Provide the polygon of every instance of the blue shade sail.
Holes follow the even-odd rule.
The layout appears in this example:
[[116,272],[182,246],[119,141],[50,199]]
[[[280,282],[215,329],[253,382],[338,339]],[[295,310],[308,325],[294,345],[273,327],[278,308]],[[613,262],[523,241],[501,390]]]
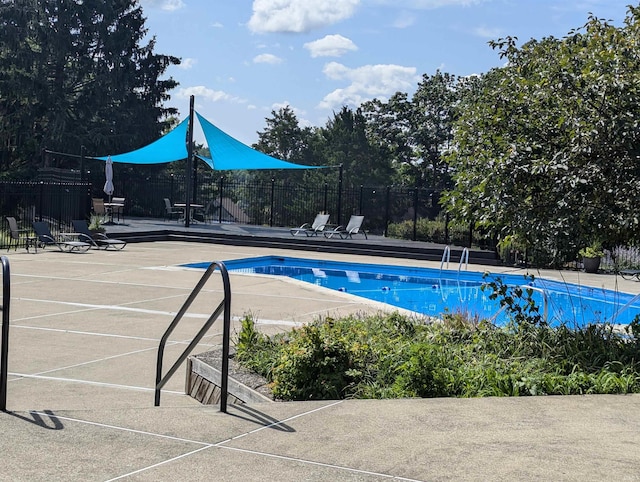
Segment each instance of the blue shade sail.
[[[196,112],[212,157],[196,156],[215,170],[244,170],[267,169],[305,169],[322,168],[327,166],[317,166],[301,165],[281,160],[258,151],[242,143],[224,132]],[[110,156],[113,162],[137,164],[150,164],[167,163],[188,158],[187,140],[188,124],[189,116],[175,128],[151,144],[130,152]],[[109,156],[93,157],[93,159],[106,161]]]
[[275,158],[256,150],[244,144],[225,133],[196,112],[197,117],[201,126],[210,151],[211,157],[197,156],[215,170],[244,170],[267,169],[305,169],[322,168],[326,166],[318,166],[300,165]]
[[[137,164],[155,164],[172,162],[188,158],[187,143],[188,117],[172,130],[157,140],[139,149],[126,153],[110,156],[113,162]],[[107,156],[93,158],[106,161]]]

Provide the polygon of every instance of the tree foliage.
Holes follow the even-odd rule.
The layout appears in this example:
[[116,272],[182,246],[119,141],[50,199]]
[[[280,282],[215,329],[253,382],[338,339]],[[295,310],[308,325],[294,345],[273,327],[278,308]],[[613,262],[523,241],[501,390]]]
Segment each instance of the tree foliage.
[[169,65],[180,63],[178,58],[154,54],[155,39],[151,39],[146,45],[140,45],[146,33],[142,11],[136,0],[116,0],[108,2],[73,0],[0,0],[0,142],[2,166],[16,170],[25,169],[30,172],[41,163],[41,149],[78,153],[83,144],[90,153],[116,152],[138,147],[158,137],[167,126],[167,117],[176,113],[175,109],[162,107],[162,103],[168,99],[168,91],[178,85],[172,78],[160,80]]
[[362,185],[372,186],[389,184],[393,174],[391,164],[383,149],[371,142],[367,134],[367,124],[366,119],[360,109],[353,110],[345,106],[328,121],[326,126],[320,129],[322,157],[326,165],[335,166],[343,165],[344,181],[347,185],[355,186]]
[[410,100],[408,94],[399,92],[395,94],[386,103],[376,99],[363,105],[364,114],[369,122],[368,131],[371,138],[376,144],[386,149],[387,156],[393,160],[398,176],[398,181],[420,187],[435,187],[447,182],[447,169],[442,157],[450,148],[453,137],[453,122],[457,115],[457,108],[461,86],[461,79],[453,75],[438,71],[432,76],[425,75]]
[[492,70],[467,89],[456,126],[456,148],[447,159],[454,173],[455,187],[447,196],[448,206],[458,217],[495,230],[504,239],[516,238],[520,243],[543,250],[558,261],[575,255],[580,247],[597,238],[609,245],[637,236],[640,171],[638,160],[640,143],[638,124],[640,105],[639,9],[630,7],[623,27],[618,28],[592,16],[584,26],[561,39],[551,37],[530,41],[518,48],[514,38],[504,38],[492,44],[508,62],[505,67]]

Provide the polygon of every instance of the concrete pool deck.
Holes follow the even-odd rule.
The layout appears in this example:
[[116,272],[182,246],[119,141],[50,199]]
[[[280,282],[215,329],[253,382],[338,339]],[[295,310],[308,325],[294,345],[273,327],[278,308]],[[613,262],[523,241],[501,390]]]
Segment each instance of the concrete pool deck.
[[[322,253],[281,249],[166,241],[153,243],[131,243],[121,252],[92,250],[80,255],[47,250],[30,255],[23,250],[9,252],[12,286],[7,413],[0,413],[0,480],[280,480],[356,481],[391,480],[640,480],[640,395],[461,399],[360,400],[272,403],[231,406],[227,415],[214,406],[202,406],[184,394],[184,369],[163,389],[160,408],[152,405],[158,340],[203,272],[178,268],[178,264],[266,255],[274,255],[435,267],[439,262]],[[364,300],[293,281],[231,274],[233,320],[251,312],[266,333],[281,331],[323,315],[338,316],[381,308]],[[220,299],[219,276],[213,276],[166,349],[166,366],[183,348]],[[551,271],[534,274],[575,283],[637,293],[640,283],[606,275]],[[194,354],[219,346],[221,325],[217,322]]]

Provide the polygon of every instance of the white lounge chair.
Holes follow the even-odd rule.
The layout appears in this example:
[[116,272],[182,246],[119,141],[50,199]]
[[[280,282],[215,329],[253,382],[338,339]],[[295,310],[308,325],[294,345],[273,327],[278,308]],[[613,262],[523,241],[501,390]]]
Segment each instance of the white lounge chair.
[[337,235],[342,239],[351,238],[351,240],[355,234],[362,234],[367,240],[367,235],[365,231],[361,229],[362,224],[365,216],[359,215],[352,215],[346,227],[341,225],[333,229],[327,230],[323,233],[325,237],[330,238]]
[[330,215],[328,214],[323,214],[319,213],[311,224],[307,223],[304,224],[298,228],[294,228],[290,229],[291,235],[296,236],[302,234],[309,236],[317,235],[323,231],[328,223]]

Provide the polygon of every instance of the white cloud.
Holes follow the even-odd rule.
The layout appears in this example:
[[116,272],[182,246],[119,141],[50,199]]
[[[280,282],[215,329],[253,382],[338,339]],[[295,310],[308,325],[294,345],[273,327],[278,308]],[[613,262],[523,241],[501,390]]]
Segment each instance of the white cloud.
[[218,91],[202,86],[192,86],[194,87],[183,88],[178,90],[177,97],[184,98],[188,98],[193,95],[197,98],[202,98],[214,102],[224,101],[241,104],[246,102],[246,100],[231,95],[223,91]]
[[337,89],[325,96],[317,107],[325,109],[337,109],[344,105],[358,106],[365,101],[375,98],[384,99],[399,91],[407,92],[415,87],[420,78],[415,67],[407,67],[396,65],[368,65],[353,69],[336,62],[331,62],[324,67],[323,72],[330,80],[346,80],[351,83],[345,88]]
[[304,48],[308,49],[312,57],[338,57],[350,51],[355,51],[359,49],[351,40],[341,35],[328,35],[323,38],[310,42],[304,44]]
[[375,3],[382,5],[388,5],[397,8],[416,9],[421,10],[434,9],[453,6],[467,6],[476,5],[488,1],[493,1],[491,0],[371,0]]
[[249,29],[254,32],[308,32],[314,29],[328,26],[349,18],[353,15],[361,0],[253,0],[253,13],[248,23]]
[[496,39],[502,36],[501,30],[498,28],[490,28],[484,26],[473,29],[473,33],[477,36],[484,38],[491,39]]
[[224,28],[224,25],[220,22],[214,22],[212,25],[213,28]]
[[272,54],[268,54],[266,53],[264,54],[260,54],[253,58],[253,62],[256,63],[265,63],[275,65],[275,64],[279,64],[283,62],[283,59]]
[[183,59],[178,67],[184,70],[192,69],[194,65],[197,64],[197,59],[190,58],[187,58]]
[[154,8],[159,8],[163,10],[169,11],[173,11],[178,10],[185,7],[185,3],[181,0],[141,0],[141,4],[145,7]]
[[407,28],[413,25],[416,21],[416,17],[412,14],[406,11],[402,11],[394,21],[392,25],[396,28],[401,29]]

